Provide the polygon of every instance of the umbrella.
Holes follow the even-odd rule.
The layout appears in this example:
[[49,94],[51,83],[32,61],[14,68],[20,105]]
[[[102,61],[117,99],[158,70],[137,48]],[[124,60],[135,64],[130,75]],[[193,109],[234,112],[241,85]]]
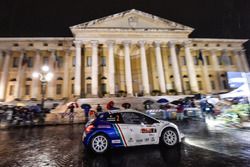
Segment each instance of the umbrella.
[[130,103],[123,103],[122,106],[123,108],[128,109],[132,106],[131,105]]
[[112,107],[113,109],[114,104],[114,103],[115,102],[111,101],[107,103],[106,107],[109,111]]
[[69,106],[75,106],[73,107],[78,108],[79,107],[77,103],[75,102],[70,102],[66,104],[69,108]]
[[144,105],[149,104],[149,105],[154,103],[155,102],[151,100],[147,100],[143,102]]
[[157,103],[168,103],[170,101],[166,100],[168,99],[162,98],[158,100],[157,99]]
[[174,100],[176,101],[172,101],[171,104],[178,105],[178,104],[182,104],[183,102],[180,100]]
[[81,108],[85,110],[89,110],[91,107],[91,105],[89,104],[83,104],[82,103]]

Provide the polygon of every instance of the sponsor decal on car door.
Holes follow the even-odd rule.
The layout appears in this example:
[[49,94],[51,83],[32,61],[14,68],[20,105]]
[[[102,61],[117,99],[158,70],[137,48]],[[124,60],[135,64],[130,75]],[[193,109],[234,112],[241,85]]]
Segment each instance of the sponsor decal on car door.
[[155,126],[149,125],[141,125],[140,130],[140,134],[143,139],[142,145],[143,144],[145,145],[150,144],[155,144],[157,140],[157,130]]

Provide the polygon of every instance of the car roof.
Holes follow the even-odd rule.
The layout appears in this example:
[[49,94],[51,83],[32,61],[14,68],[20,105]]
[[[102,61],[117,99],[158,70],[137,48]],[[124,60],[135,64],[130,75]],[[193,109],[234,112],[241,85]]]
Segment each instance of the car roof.
[[[157,121],[159,121],[159,120],[142,112],[134,109],[123,109],[119,110],[114,110],[108,111],[109,114],[120,113],[128,112],[132,112],[142,114],[151,118]],[[103,113],[105,113],[104,111]]]

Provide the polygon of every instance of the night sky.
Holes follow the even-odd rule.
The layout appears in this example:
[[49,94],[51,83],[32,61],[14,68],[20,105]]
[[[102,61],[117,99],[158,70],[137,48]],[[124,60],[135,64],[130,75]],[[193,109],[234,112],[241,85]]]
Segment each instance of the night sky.
[[[113,14],[134,8],[164,18],[195,28],[195,30],[190,37],[203,38],[235,38],[250,39],[250,0],[86,0],[73,0],[69,1],[63,0],[0,0],[0,37],[73,37],[68,27],[70,26]],[[250,42],[246,44],[248,57],[250,57]]]

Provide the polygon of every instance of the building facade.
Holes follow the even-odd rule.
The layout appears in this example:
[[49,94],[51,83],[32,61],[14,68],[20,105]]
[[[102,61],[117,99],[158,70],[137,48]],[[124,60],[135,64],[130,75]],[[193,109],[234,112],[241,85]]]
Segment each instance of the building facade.
[[9,101],[15,99],[41,99],[41,84],[39,79],[32,78],[33,71],[39,71],[42,65],[48,65],[55,76],[48,84],[46,95],[47,98],[57,99],[77,97],[93,97],[114,96],[125,94],[128,96],[143,95],[150,95],[158,93],[165,94],[218,93],[228,90],[226,74],[227,71],[236,71],[249,72],[249,69],[243,45],[247,40],[231,39],[217,39],[189,38],[190,33],[195,29],[133,9],[124,12],[70,27],[73,34],[73,38],[0,38],[0,99],[3,101]]

